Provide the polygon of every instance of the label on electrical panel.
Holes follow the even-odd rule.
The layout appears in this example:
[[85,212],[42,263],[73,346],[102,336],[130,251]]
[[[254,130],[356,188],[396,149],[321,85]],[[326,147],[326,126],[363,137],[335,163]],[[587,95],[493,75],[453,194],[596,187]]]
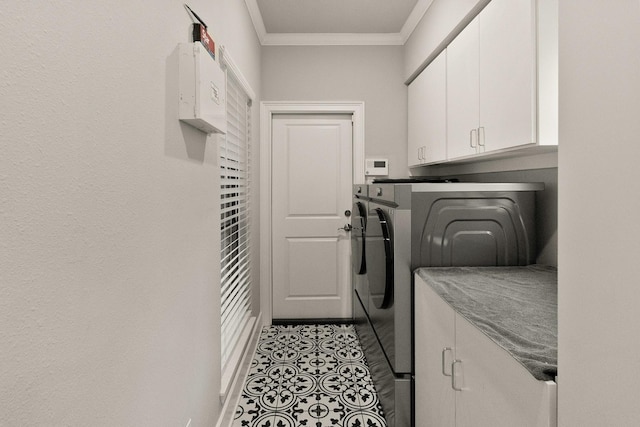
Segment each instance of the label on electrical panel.
[[203,25],[194,22],[193,32],[193,36],[194,42],[199,40],[215,61],[215,42],[208,33],[206,29]]
[[210,82],[211,94],[211,98],[215,103],[219,105],[220,103],[220,94],[218,88],[213,81]]

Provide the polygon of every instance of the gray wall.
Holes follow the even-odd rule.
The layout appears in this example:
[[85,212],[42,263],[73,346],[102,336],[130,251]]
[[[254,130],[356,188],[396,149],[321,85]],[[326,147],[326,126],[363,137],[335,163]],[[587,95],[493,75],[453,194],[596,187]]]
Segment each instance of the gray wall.
[[[186,426],[210,426],[216,423],[220,409],[219,177],[216,139],[177,122],[175,47],[189,40],[191,20],[181,2],[91,2],[73,0],[61,2],[3,2],[0,17],[1,60],[0,69],[0,283],[0,426]],[[188,3],[206,21],[216,42],[226,46],[259,97],[260,91],[260,48],[244,2],[221,0],[196,0]]]
[[407,160],[407,90],[403,82],[403,50],[401,46],[289,46],[281,47],[267,46],[262,49],[262,88],[264,101],[365,101],[365,131],[366,157],[388,157],[390,164],[390,177],[406,176]]

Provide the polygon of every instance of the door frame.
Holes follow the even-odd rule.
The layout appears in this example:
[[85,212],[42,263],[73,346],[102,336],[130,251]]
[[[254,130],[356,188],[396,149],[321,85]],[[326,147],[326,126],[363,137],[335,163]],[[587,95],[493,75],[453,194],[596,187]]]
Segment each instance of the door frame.
[[308,102],[294,101],[262,101],[261,105],[260,118],[260,302],[263,324],[269,326],[272,322],[272,291],[273,287],[272,276],[272,164],[272,124],[273,116],[277,114],[351,114],[353,122],[352,153],[352,184],[364,184],[365,176],[364,102],[358,101],[337,102],[325,101]]

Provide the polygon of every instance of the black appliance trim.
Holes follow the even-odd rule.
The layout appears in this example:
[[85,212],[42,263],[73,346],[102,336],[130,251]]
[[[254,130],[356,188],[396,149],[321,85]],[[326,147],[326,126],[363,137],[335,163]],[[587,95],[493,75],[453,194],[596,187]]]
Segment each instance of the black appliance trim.
[[365,232],[366,228],[367,213],[363,203],[358,201],[355,204],[358,210],[358,214],[362,220],[362,230],[355,230],[355,232],[360,232],[362,237],[361,249],[362,251],[360,263],[360,270],[355,274],[362,275],[366,273],[365,240],[366,236]]
[[394,262],[393,247],[391,239],[391,232],[389,222],[385,213],[380,207],[375,209],[380,223],[384,241],[385,253],[385,288],[383,300],[378,308],[383,309],[389,308],[393,302],[394,280]]

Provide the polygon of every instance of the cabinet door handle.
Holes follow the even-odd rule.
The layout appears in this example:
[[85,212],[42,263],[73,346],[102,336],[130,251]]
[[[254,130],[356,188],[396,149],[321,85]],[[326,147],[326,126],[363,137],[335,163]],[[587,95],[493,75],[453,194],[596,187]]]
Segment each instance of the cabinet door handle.
[[483,127],[479,127],[478,132],[478,144],[480,148],[481,146],[484,152],[485,144],[485,128]]
[[477,134],[477,129],[472,129],[470,132],[470,147],[475,149],[477,145],[475,142],[475,141]]
[[456,391],[463,391],[463,388],[461,388],[457,387],[456,380],[457,375],[456,372],[456,366],[460,364],[462,364],[462,360],[457,359],[452,362],[451,369],[452,374],[451,377],[451,384],[452,388]]
[[452,374],[451,372],[447,373],[446,371],[446,367],[447,365],[445,359],[445,354],[448,352],[452,352],[452,348],[450,347],[444,347],[442,351],[442,374],[445,376],[452,376]]
[[419,147],[418,150],[418,160],[424,160],[424,147]]

